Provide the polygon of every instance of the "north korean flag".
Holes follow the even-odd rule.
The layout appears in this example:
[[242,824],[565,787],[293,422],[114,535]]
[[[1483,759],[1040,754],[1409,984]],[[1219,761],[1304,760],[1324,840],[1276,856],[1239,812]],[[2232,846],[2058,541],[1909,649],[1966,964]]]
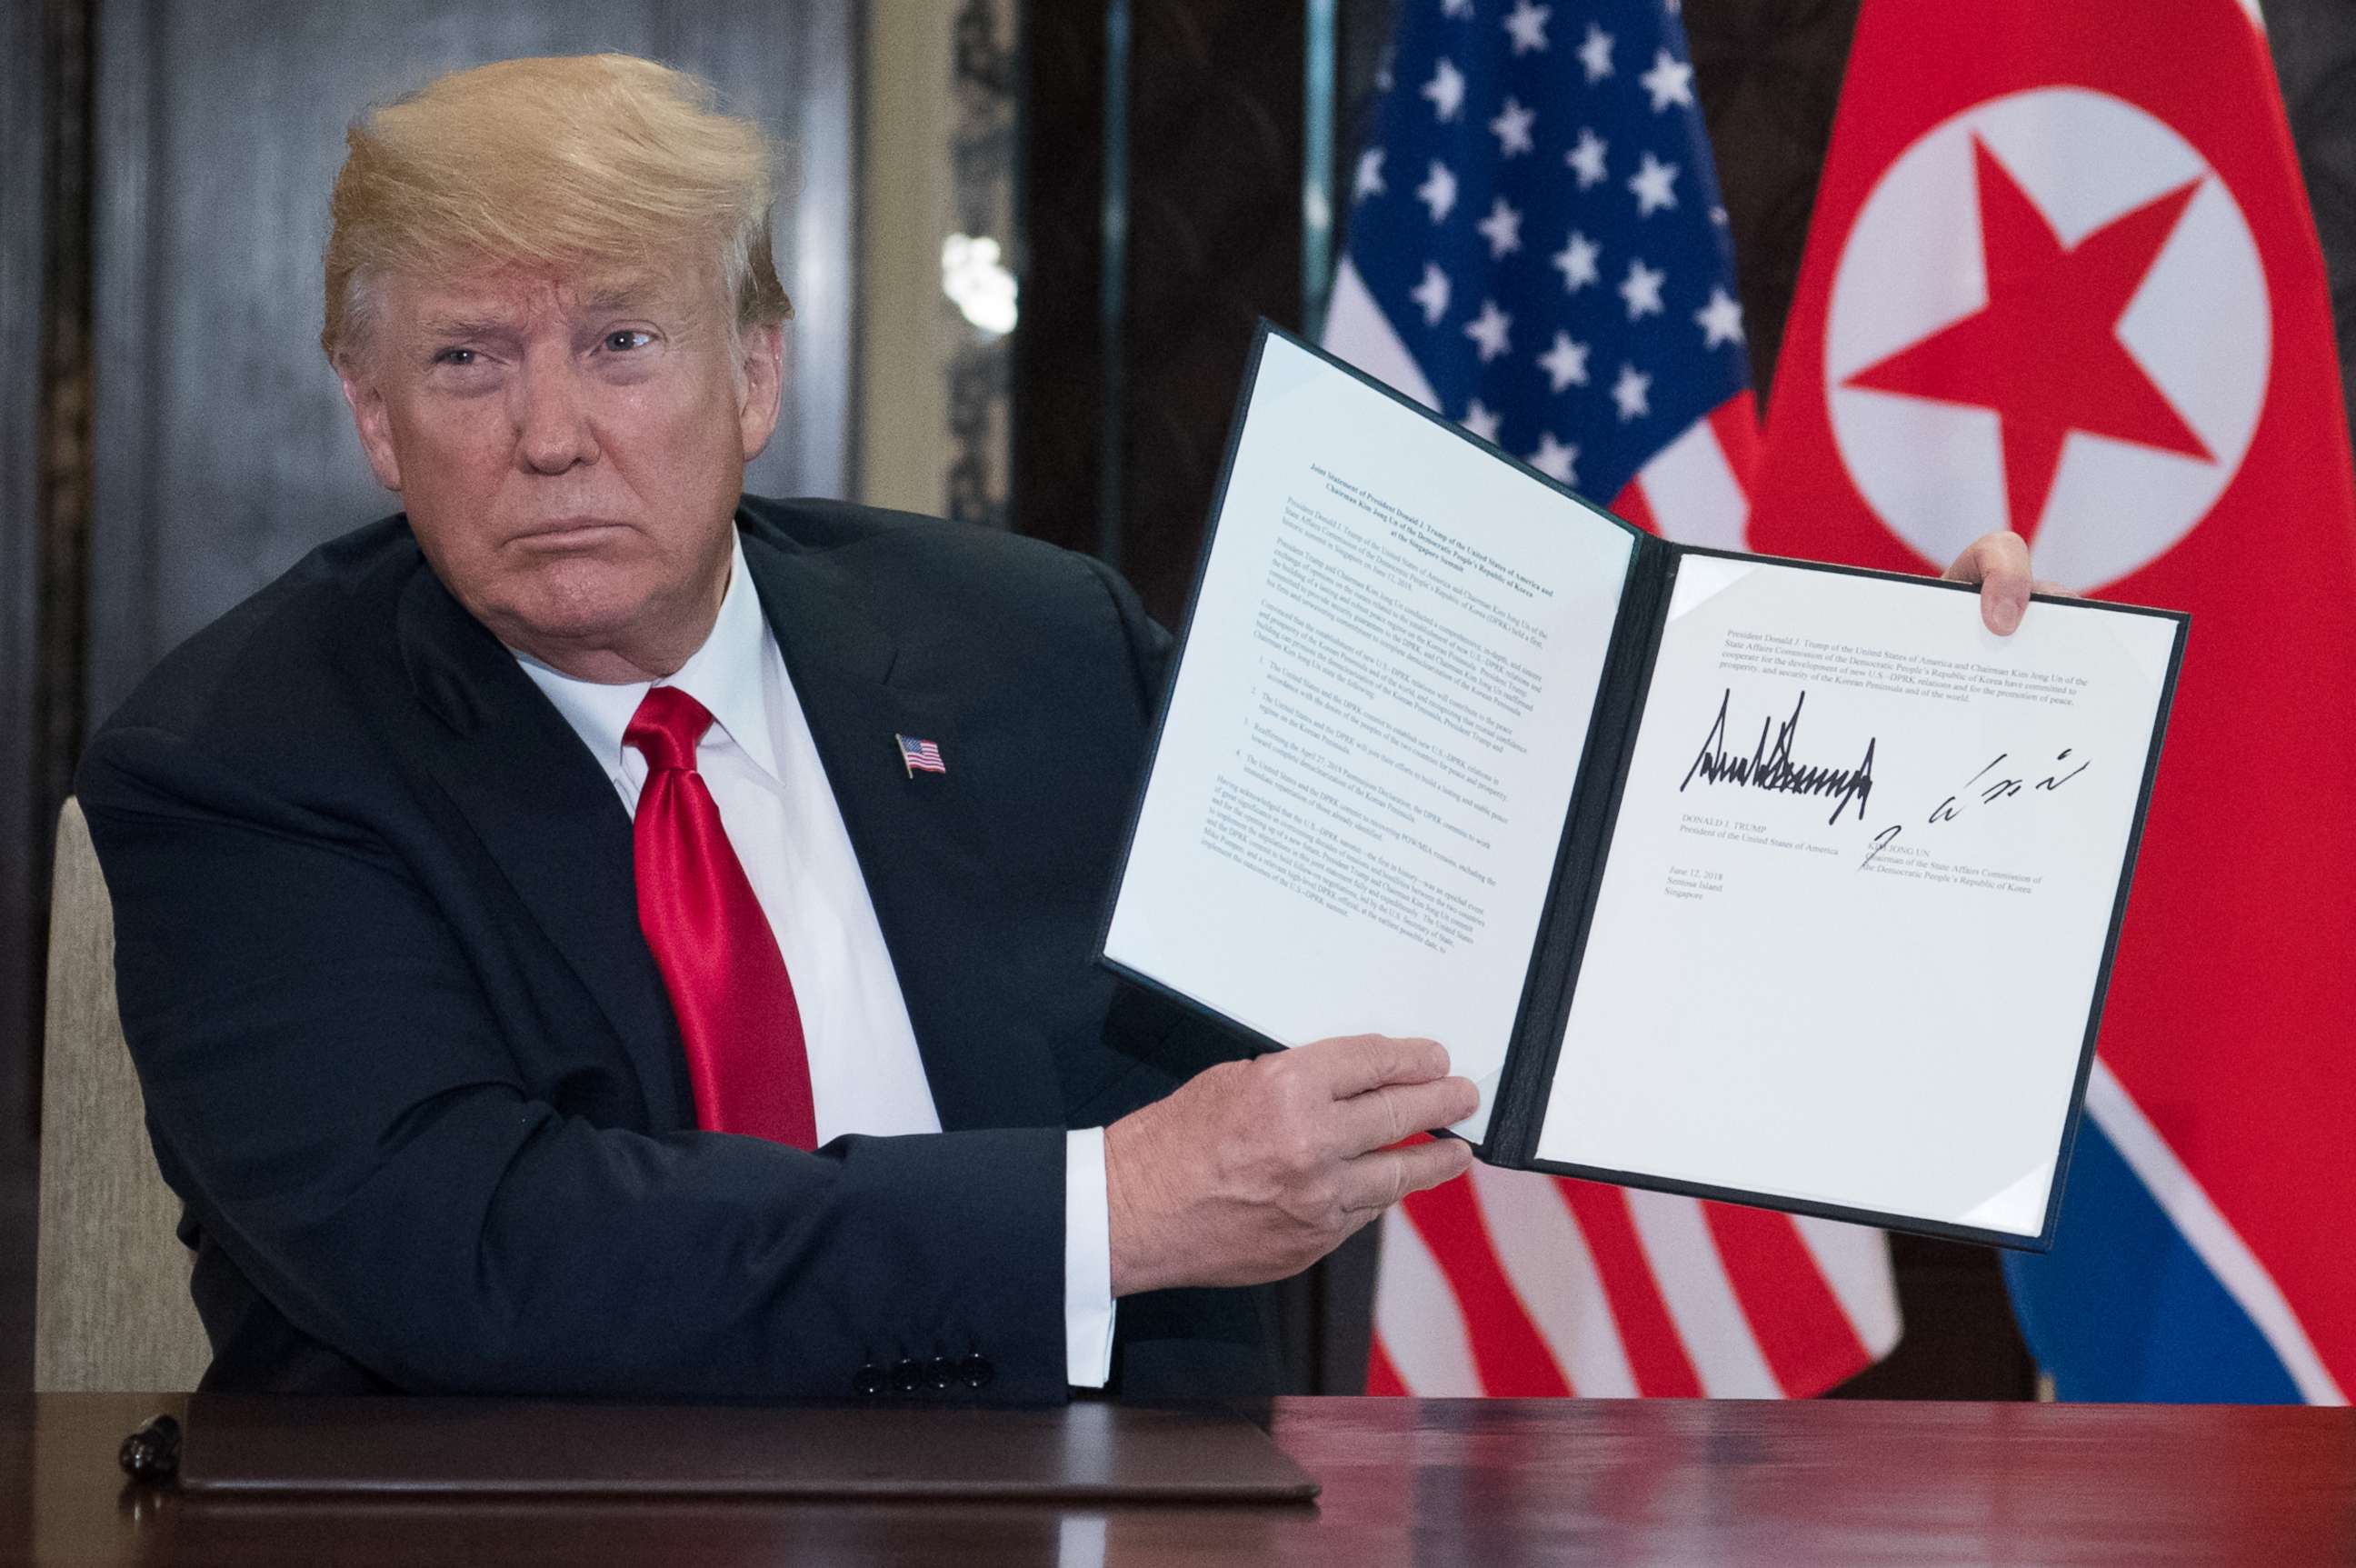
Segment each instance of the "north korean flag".
[[[2323,266],[2255,6],[2225,0],[1982,0],[1967,5],[1865,0],[1772,395],[1749,537],[1754,550],[1929,572],[1982,532],[2008,525],[2029,540],[2038,573],[2073,592],[2192,611],[2180,682],[2104,1013],[2098,1064],[2053,1254],[2009,1265],[2023,1328],[2065,1398],[2344,1401],[2356,1372],[2356,813],[2348,803],[2356,748],[2356,495]],[[1957,985],[2003,986],[2003,974],[1957,974]]]

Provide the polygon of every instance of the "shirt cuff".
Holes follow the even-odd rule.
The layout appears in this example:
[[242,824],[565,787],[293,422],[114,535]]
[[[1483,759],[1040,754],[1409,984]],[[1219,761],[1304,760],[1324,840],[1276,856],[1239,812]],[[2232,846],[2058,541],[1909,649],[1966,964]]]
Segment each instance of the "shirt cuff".
[[1101,1389],[1108,1382],[1111,1367],[1115,1310],[1110,1286],[1109,1221],[1103,1128],[1087,1128],[1067,1132],[1066,1193],[1065,1316],[1068,1385],[1078,1388]]

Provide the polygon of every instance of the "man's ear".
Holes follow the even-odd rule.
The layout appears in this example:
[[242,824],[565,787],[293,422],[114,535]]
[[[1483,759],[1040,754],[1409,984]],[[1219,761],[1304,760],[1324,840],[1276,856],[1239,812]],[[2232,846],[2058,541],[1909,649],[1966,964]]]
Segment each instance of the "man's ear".
[[396,448],[392,436],[390,411],[375,380],[348,363],[339,363],[338,370],[343,394],[352,415],[360,443],[375,478],[385,488],[397,493],[402,489]]
[[781,406],[783,325],[773,323],[744,328],[740,350],[740,430],[743,459],[749,463],[762,451],[776,428]]

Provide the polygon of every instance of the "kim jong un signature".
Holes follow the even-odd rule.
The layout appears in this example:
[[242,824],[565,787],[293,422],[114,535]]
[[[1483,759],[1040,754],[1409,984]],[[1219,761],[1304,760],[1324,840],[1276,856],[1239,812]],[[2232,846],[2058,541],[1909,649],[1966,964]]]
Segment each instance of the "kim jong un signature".
[[[1926,818],[1927,826],[1950,822],[1979,806],[1990,806],[2030,791],[2057,791],[2092,766],[2090,757],[2070,765],[2075,748],[2066,746],[2058,753],[2045,776],[2031,784],[2026,772],[2017,776],[2000,773],[1991,781],[1987,777],[2008,760],[2009,753],[2001,753],[1970,778],[1960,790],[1944,798]],[[1893,823],[1877,833],[1858,870],[1866,868],[1900,836],[1903,823]]]

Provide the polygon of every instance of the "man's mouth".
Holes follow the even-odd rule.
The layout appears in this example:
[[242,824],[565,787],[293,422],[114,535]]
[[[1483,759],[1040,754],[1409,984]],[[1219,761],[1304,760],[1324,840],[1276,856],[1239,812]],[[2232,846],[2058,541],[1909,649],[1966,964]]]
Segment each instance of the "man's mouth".
[[592,546],[628,525],[608,520],[581,517],[552,520],[533,526],[509,539],[510,545],[534,550],[561,551]]

